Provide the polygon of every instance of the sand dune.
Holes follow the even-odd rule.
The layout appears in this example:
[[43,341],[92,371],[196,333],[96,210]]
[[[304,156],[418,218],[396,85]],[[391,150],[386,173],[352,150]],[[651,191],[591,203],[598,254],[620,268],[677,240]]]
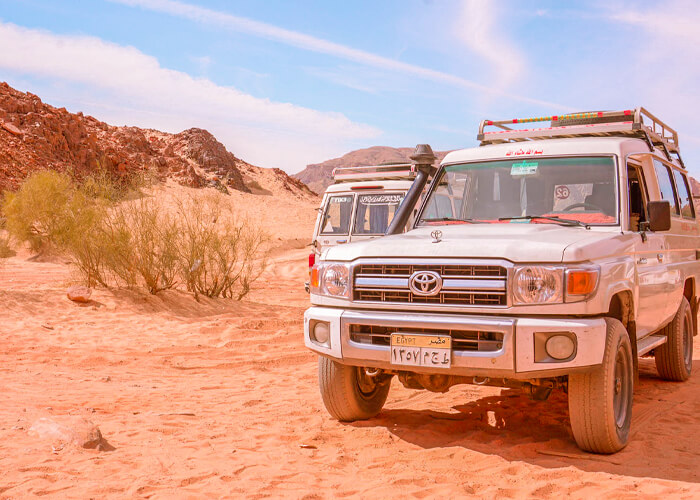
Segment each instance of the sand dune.
[[[512,390],[459,386],[444,394],[410,391],[394,381],[387,405],[378,418],[355,424],[341,424],[329,418],[318,395],[315,356],[303,348],[301,318],[309,297],[303,291],[307,252],[302,235],[310,234],[308,223],[286,233],[272,257],[273,264],[246,302],[204,299],[199,304],[185,292],[169,291],[155,297],[133,291],[95,290],[91,304],[79,305],[66,300],[65,291],[71,280],[70,268],[62,262],[30,262],[24,254],[9,259],[0,270],[0,301],[4,305],[0,333],[0,498],[23,498],[35,495],[63,498],[200,498],[204,497],[303,498],[496,497],[500,498],[699,497],[700,375],[683,384],[659,381],[652,360],[642,360],[640,382],[635,399],[632,443],[614,456],[589,455],[578,451],[570,434],[565,396],[557,393],[547,402],[535,402]],[[27,432],[38,417],[83,416],[98,425],[113,451],[100,451],[60,445]],[[694,359],[700,368],[700,342],[696,343]]]

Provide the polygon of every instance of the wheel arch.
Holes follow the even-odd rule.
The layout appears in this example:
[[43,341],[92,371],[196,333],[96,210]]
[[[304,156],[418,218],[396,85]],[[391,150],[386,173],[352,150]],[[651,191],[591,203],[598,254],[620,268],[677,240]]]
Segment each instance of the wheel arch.
[[622,290],[614,294],[610,300],[607,316],[619,320],[623,325],[627,331],[631,345],[633,354],[633,367],[635,375],[635,382],[637,381],[638,373],[638,355],[635,310],[633,293],[629,290]]

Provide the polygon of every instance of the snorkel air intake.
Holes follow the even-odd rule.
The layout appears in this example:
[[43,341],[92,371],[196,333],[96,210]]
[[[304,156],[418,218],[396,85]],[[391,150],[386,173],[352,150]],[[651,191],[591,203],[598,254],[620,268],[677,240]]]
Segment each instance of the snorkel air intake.
[[430,177],[437,170],[432,166],[436,158],[430,145],[426,144],[418,144],[413,154],[410,158],[416,173],[416,177],[385,234],[386,235],[397,234],[403,232],[408,221],[415,206],[419,200],[420,196]]

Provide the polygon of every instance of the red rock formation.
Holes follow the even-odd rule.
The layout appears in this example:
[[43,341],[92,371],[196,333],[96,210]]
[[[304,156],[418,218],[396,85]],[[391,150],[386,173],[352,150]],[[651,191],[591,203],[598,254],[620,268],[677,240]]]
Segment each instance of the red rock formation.
[[[151,171],[160,179],[171,178],[184,185],[195,187],[212,185],[251,193],[246,183],[260,176],[255,173],[262,170],[247,163],[232,154],[206,130],[194,128],[175,134],[170,134],[148,129],[111,126],[92,117],[47,105],[36,95],[15,90],[5,83],[0,82],[0,190],[16,189],[31,172],[47,168],[72,172],[78,176],[101,169],[118,176],[128,176],[138,172]],[[276,168],[274,174],[288,190],[299,196],[311,195],[307,187]],[[241,172],[249,172],[246,180]]]

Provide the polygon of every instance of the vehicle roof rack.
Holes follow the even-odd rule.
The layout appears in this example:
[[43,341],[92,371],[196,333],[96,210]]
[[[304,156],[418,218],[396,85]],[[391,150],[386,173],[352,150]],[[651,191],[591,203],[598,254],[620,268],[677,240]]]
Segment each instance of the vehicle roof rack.
[[400,163],[398,164],[390,164],[369,166],[351,167],[337,167],[332,172],[332,179],[334,183],[369,180],[390,180],[413,179],[417,173],[411,163]]
[[[671,155],[675,155],[682,167],[685,168],[680,155],[677,132],[644,108],[639,107],[633,110],[613,111],[595,111],[531,118],[503,120],[499,121],[485,120],[481,121],[477,138],[481,145],[559,138],[588,137],[633,137],[645,139],[651,151],[656,147],[664,152],[669,161],[673,160]],[[525,129],[512,128],[512,124],[521,124],[550,121],[550,127]],[[485,131],[487,126],[496,127],[501,130]]]

